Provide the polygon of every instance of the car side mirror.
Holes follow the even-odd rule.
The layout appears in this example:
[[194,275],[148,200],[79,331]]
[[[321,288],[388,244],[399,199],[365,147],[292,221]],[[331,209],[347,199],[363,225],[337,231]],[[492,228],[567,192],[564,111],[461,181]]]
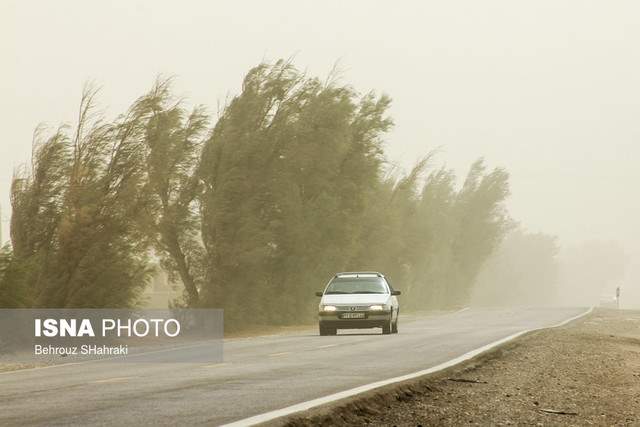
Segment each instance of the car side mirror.
[[401,295],[401,291],[393,290],[391,293],[391,295],[396,296]]
[[315,294],[317,297],[321,297],[323,296],[323,292],[315,292]]

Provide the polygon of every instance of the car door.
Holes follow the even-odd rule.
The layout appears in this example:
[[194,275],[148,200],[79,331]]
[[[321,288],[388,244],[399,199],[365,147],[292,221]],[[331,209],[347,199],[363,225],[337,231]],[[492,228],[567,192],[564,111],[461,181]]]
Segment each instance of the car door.
[[385,276],[385,280],[389,288],[391,295],[390,299],[392,308],[392,317],[394,320],[398,318],[397,317],[399,313],[399,303],[397,298],[394,294],[393,296],[394,289],[391,282]]

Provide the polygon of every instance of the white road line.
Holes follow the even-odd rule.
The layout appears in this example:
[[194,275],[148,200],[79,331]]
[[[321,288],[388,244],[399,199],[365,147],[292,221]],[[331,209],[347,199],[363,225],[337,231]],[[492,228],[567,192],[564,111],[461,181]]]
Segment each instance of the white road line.
[[466,311],[470,309],[470,307],[465,307],[461,309],[454,312],[453,314],[461,313],[462,312]]
[[113,378],[106,379],[100,380],[98,380],[90,382],[90,384],[98,384],[111,383],[115,383],[124,382],[128,380],[137,377],[117,377]]
[[92,361],[72,362],[52,365],[42,366],[38,366],[30,368],[19,369],[8,371],[0,372],[0,375],[5,375],[14,374],[22,372],[28,372],[32,371],[48,369],[64,366],[69,366],[86,364],[87,363],[95,361],[93,359]]
[[279,352],[281,353],[277,353],[269,354],[270,357],[276,357],[285,355],[290,354],[292,353],[290,352]]
[[247,418],[224,425],[223,427],[241,427],[254,425],[313,408],[328,403],[349,397],[388,385],[412,379],[440,371],[470,359],[493,348],[510,341],[527,333],[539,330],[559,327],[563,326],[572,321],[582,317],[592,312],[593,306],[584,312],[552,326],[535,328],[521,331],[466,353],[460,356],[433,367],[408,374],[368,384],[287,407]]
[[223,363],[219,363],[207,365],[200,366],[203,368],[216,368],[229,365],[231,363],[221,362]]
[[322,349],[334,347],[338,346],[338,344],[327,344],[329,345],[325,345],[317,347],[315,348],[317,349]]

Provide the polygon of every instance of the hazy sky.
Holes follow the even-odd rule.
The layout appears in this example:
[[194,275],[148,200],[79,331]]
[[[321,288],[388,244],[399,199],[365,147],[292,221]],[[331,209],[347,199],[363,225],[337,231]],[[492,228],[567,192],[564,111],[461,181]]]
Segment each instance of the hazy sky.
[[323,77],[339,59],[345,80],[361,91],[375,90],[388,93],[394,100],[392,111],[396,126],[388,138],[388,152],[392,160],[406,166],[434,147],[443,147],[439,159],[463,174],[473,160],[483,155],[490,165],[507,167],[512,176],[511,214],[531,230],[557,234],[566,245],[592,238],[620,240],[630,253],[640,253],[640,199],[637,188],[640,178],[640,4],[633,1],[419,1],[411,2],[333,1],[207,2],[173,1],[0,1],[0,113],[3,135],[0,144],[0,202],[3,208],[3,233],[7,238],[8,190],[13,169],[29,158],[32,130],[39,123],[73,122],[83,82],[91,78],[103,86],[101,101],[109,113],[121,112],[162,73],[178,75],[177,90],[192,102],[207,104],[213,112],[224,97],[238,92],[243,74],[260,60],[294,56],[296,66]]

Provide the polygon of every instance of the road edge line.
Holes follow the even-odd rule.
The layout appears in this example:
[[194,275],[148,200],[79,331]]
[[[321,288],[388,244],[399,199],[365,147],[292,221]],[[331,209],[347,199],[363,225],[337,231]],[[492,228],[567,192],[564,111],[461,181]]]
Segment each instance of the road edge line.
[[593,311],[594,307],[591,307],[584,312],[554,325],[524,330],[470,351],[450,360],[429,368],[400,376],[387,379],[364,385],[329,395],[268,412],[225,424],[221,427],[238,427],[251,426],[269,421],[339,400],[347,398],[385,386],[413,379],[443,370],[473,358],[487,351],[528,333],[545,329],[550,329],[560,327],[589,314]]

